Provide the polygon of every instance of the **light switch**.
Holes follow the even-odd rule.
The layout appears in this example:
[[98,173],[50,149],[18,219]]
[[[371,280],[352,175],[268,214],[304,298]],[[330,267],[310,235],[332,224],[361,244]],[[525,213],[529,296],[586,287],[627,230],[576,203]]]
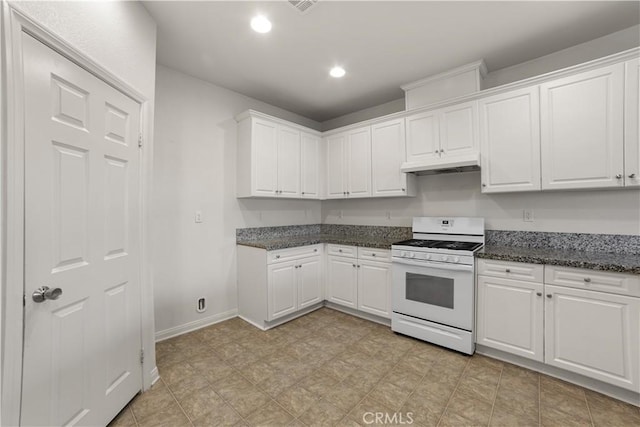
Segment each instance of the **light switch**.
[[525,209],[524,211],[523,209],[523,221],[526,222],[533,222],[534,220],[534,215],[533,210],[529,209]]

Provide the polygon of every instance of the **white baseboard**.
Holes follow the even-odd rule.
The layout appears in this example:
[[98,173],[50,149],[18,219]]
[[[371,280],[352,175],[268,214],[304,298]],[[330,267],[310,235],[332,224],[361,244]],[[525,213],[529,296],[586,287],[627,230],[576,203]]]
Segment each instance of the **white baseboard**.
[[159,371],[157,367],[157,366],[151,371],[150,375],[151,379],[151,385],[154,385],[160,378]]
[[236,317],[238,314],[237,308],[229,311],[210,316],[178,326],[156,332],[155,337],[156,342],[158,342],[196,330],[226,320]]
[[328,308],[370,321],[376,323],[386,326],[391,327],[391,320],[361,311],[347,307],[336,304],[326,300],[324,302],[324,306]]

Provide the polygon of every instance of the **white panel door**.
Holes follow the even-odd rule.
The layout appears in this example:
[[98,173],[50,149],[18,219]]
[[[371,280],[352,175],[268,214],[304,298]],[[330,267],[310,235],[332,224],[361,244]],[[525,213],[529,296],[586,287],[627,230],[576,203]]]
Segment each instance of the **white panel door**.
[[327,260],[327,264],[326,299],[334,303],[357,309],[357,275],[356,260],[347,258],[333,256],[329,256]]
[[301,131],[300,139],[301,143],[301,198],[312,198],[316,199],[320,197],[319,175],[320,155],[321,157],[320,147],[321,139],[318,137]]
[[623,124],[624,63],[611,66],[556,80],[540,85],[541,114],[542,189],[598,188],[603,187],[622,187],[624,182]]
[[254,196],[267,196],[272,197],[277,195],[277,181],[278,177],[277,168],[277,152],[277,125],[270,121],[259,119],[252,119],[252,143],[254,146],[251,152],[252,158],[252,183]]
[[297,310],[297,288],[296,275],[298,268],[298,261],[290,261],[288,262],[273,264],[268,266],[268,320],[270,321],[294,312]]
[[406,153],[408,163],[423,163],[439,159],[440,140],[439,129],[439,121],[437,113],[432,111],[406,117]]
[[319,303],[323,300],[322,283],[322,264],[321,257],[318,256],[301,260],[298,264],[298,309],[300,309]]
[[482,192],[488,193],[497,192],[533,191],[540,190],[540,143],[538,86],[521,89],[481,99],[478,101],[479,111]]
[[366,261],[359,261],[358,268],[358,309],[373,314],[386,318],[391,318],[391,288],[392,276],[390,263],[386,263]]
[[277,136],[277,188],[279,197],[285,197],[300,198],[300,164],[301,160],[300,131],[295,129],[279,125]]
[[[140,342],[140,172],[138,138],[140,119],[140,105],[29,36],[23,35],[25,106],[25,248],[24,366],[21,419],[23,425],[106,425],[141,388]],[[63,291],[58,298],[36,302],[31,294],[42,286]]]
[[637,59],[626,62],[625,67],[625,129],[624,142],[625,152],[624,156],[625,160],[625,186],[640,186],[640,60]]
[[544,331],[543,327],[544,317],[543,284],[479,276],[478,275],[477,326],[477,343],[483,345],[542,362],[544,358],[543,347]]
[[327,166],[327,172],[326,176],[327,182],[327,198],[342,198],[346,197],[346,177],[345,150],[347,138],[345,133],[330,136],[326,138],[326,146],[327,154],[326,158]]
[[397,119],[391,121],[377,124],[372,126],[371,133],[372,182],[372,196],[377,197],[405,195],[407,192],[407,175],[399,170],[401,166],[406,160],[405,125],[404,119]]
[[347,172],[348,176],[347,197],[371,197],[371,137],[370,126],[348,132],[347,157]]
[[636,392],[640,391],[639,371],[640,323],[640,298],[630,297],[599,292],[545,285],[546,302],[545,313],[545,363],[552,365],[615,385]]
[[477,101],[467,102],[469,103],[458,104],[440,110],[440,156],[450,156],[461,155],[478,152],[478,147],[477,136],[478,132],[477,119]]

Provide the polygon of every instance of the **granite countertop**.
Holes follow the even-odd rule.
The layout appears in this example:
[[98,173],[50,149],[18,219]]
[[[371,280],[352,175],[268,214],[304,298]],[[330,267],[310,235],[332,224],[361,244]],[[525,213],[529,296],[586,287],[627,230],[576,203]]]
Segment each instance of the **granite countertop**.
[[631,253],[620,253],[594,252],[564,249],[535,248],[487,245],[476,256],[480,258],[518,262],[563,266],[596,270],[636,274],[640,274],[640,255]]
[[275,250],[324,243],[383,249],[390,249],[392,244],[403,239],[393,238],[376,237],[357,235],[336,235],[319,233],[307,235],[289,236],[277,238],[251,239],[238,239],[236,243],[239,245],[249,246],[269,250]]

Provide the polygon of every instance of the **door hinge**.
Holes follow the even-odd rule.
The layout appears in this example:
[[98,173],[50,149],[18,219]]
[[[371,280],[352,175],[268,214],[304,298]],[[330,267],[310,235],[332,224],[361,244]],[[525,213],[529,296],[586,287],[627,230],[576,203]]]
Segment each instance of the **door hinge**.
[[142,133],[139,133],[138,143],[138,147],[141,148],[142,146],[143,137]]
[[141,365],[144,364],[144,351],[142,348],[140,351],[140,363]]

